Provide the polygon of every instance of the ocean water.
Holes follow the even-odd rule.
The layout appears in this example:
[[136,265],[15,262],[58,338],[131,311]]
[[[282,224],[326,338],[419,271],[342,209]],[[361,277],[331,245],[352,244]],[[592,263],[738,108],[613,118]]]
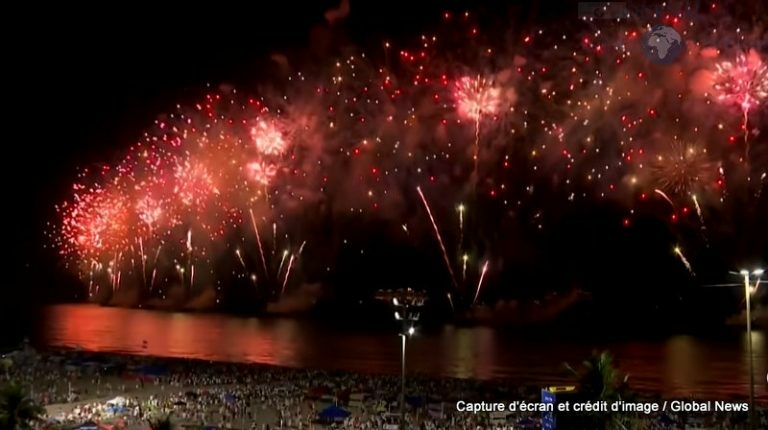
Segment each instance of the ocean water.
[[[245,318],[226,315],[174,313],[80,305],[60,305],[44,309],[34,343],[59,347],[78,347],[86,350],[265,364],[291,367],[399,374],[401,354],[399,338],[392,333],[367,331],[351,328],[347,330],[310,320]],[[559,338],[537,338],[485,327],[446,327],[419,333],[408,341],[406,355],[407,371],[439,377],[474,378],[486,380],[505,379],[527,384],[550,385],[571,382],[564,370],[564,363],[578,364],[594,350],[609,349],[614,355],[619,367],[630,375],[630,382],[635,389],[654,391],[677,397],[693,395],[717,399],[747,395],[749,382],[746,332],[733,334],[730,338],[711,339],[680,335],[652,341],[631,340],[604,342],[570,340]],[[768,334],[756,330],[752,335],[756,393],[761,400],[768,401]]]

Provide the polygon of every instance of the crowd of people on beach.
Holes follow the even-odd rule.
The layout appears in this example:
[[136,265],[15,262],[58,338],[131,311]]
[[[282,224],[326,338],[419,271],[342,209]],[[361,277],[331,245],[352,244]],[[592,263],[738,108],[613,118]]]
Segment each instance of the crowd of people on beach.
[[[27,389],[33,399],[46,407],[48,427],[62,426],[73,428],[82,423],[97,423],[102,428],[146,429],[152,417],[169,416],[177,428],[278,429],[399,429],[401,377],[363,375],[245,365],[90,354],[74,351],[40,354],[28,351],[25,355],[17,354],[13,363],[0,378],[14,381]],[[458,399],[478,401],[522,400],[540,401],[540,388],[510,388],[508,384],[463,380],[439,380],[409,377],[406,384],[405,428],[432,430],[444,429],[469,430],[500,428],[530,429],[541,428],[540,413],[510,414],[501,421],[487,414],[476,414],[457,411],[455,406]],[[704,428],[736,429],[744,418],[731,414],[691,421],[686,428],[695,428],[697,421]],[[680,428],[680,417],[665,415],[643,418],[643,429]],[[768,428],[766,410],[760,410],[761,428]]]

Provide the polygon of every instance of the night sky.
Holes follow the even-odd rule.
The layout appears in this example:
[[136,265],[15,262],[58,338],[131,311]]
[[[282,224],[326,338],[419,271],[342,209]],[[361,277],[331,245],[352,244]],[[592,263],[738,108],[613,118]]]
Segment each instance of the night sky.
[[[109,161],[122,153],[161,112],[168,110],[181,100],[193,99],[203,93],[207,84],[234,83],[252,84],[269,74],[269,55],[275,53],[300,53],[311,58],[328,58],[343,40],[380,40],[383,35],[402,36],[417,33],[425,23],[438,22],[442,8],[413,8],[408,1],[365,2],[341,28],[331,29],[323,16],[326,11],[339,5],[334,1],[293,2],[271,2],[264,8],[251,4],[219,4],[214,7],[185,4],[161,6],[120,3],[107,7],[48,7],[43,10],[23,10],[17,18],[24,24],[10,50],[12,75],[19,80],[8,88],[16,109],[12,115],[20,126],[11,134],[26,143],[15,145],[13,150],[23,166],[8,168],[15,210],[10,210],[13,242],[20,245],[13,254],[15,271],[22,266],[37,267],[23,272],[14,282],[16,286],[30,287],[29,275],[42,267],[35,261],[49,254],[42,251],[44,224],[56,218],[52,207],[65,197],[80,168]],[[457,10],[463,10],[461,2],[443,2]]]
[[[5,83],[13,98],[6,106],[16,118],[6,125],[6,182],[11,190],[6,211],[12,218],[5,224],[11,235],[7,252],[12,254],[14,281],[3,288],[1,315],[19,309],[19,305],[71,298],[78,281],[66,277],[55,255],[43,248],[45,222],[56,219],[52,206],[64,199],[80,167],[113,160],[162,112],[200,95],[206,84],[232,83],[239,87],[270,78],[269,54],[284,53],[305,63],[316,64],[331,57],[344,44],[363,46],[380,43],[383,38],[407,40],[438,24],[443,9],[462,10],[462,2],[430,2],[449,6],[412,8],[416,1],[354,2],[347,22],[331,30],[322,15],[335,1],[273,2],[263,9],[256,2],[202,7],[189,2],[175,7],[114,4],[79,9],[71,4],[33,11],[10,18],[23,24],[11,40],[13,58],[7,65],[17,77]],[[705,312],[722,296],[698,289],[700,284],[723,282],[733,265],[768,257],[765,226],[750,224],[750,246],[713,250],[698,254],[699,276],[693,280],[670,251],[677,239],[665,221],[653,216],[638,217],[630,228],[622,227],[623,210],[605,202],[576,205],[544,234],[533,235],[528,239],[537,244],[536,250],[520,250],[516,264],[496,279],[498,297],[536,297],[548,290],[566,290],[575,286],[592,290],[605,305],[630,300],[641,314],[660,307]],[[366,225],[364,229],[382,261],[398,261],[396,270],[358,261],[341,262],[335,285],[347,295],[364,296],[365,291],[415,279],[425,284],[446,282],[439,257],[425,251],[414,251],[386,239],[393,225]],[[521,22],[557,22],[534,7],[525,10],[496,7],[494,12]],[[574,5],[546,12],[559,16],[576,13]],[[764,197],[754,210],[768,214]],[[733,231],[733,240],[742,242],[744,234]]]

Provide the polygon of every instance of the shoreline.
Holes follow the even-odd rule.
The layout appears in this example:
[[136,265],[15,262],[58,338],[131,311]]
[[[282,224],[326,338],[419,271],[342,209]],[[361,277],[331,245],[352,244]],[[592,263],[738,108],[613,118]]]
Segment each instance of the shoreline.
[[[67,425],[93,421],[128,429],[146,429],[146,418],[157,413],[169,413],[177,426],[215,426],[219,428],[254,429],[280,426],[285,429],[328,428],[315,420],[319,412],[336,405],[345,409],[347,428],[382,425],[382,420],[399,416],[400,375],[298,369],[279,366],[128,354],[117,352],[100,352],[66,348],[48,348],[28,354],[37,361],[17,366],[22,380],[29,384],[35,399],[50,398],[45,405],[47,416]],[[406,379],[407,418],[413,424],[431,423],[426,428],[439,429],[459,429],[496,428],[489,423],[490,415],[457,411],[457,401],[503,403],[518,402],[541,403],[541,387],[506,380],[484,381],[450,378],[437,379],[411,374]],[[698,419],[715,423],[725,420],[744,420],[744,413],[707,412],[696,415],[664,413],[636,418],[650,422],[673,419]],[[517,425],[525,420],[538,422],[542,414],[532,412],[509,414],[507,424]],[[125,399],[126,408],[117,415],[104,413],[106,401],[116,398]],[[693,400],[666,398],[656,393],[635,393],[639,394],[635,402],[660,402],[664,400]],[[697,397],[696,401],[713,400],[728,401],[733,399]],[[764,405],[757,409],[764,420],[767,410]],[[78,393],[78,398],[72,398],[70,393]],[[69,392],[70,398],[61,398]]]
[[[50,347],[37,352],[47,356],[63,354],[70,357],[75,356],[88,359],[106,359],[128,364],[168,366],[170,374],[181,369],[186,370],[190,367],[204,365],[213,368],[217,371],[224,371],[229,367],[245,371],[261,371],[300,374],[310,372],[333,376],[348,376],[378,378],[400,378],[400,374],[377,372],[368,372],[350,371],[342,369],[325,369],[301,367],[293,367],[262,363],[252,363],[236,361],[208,360],[200,358],[188,358],[170,357],[115,351],[92,351],[68,347]],[[445,381],[451,383],[468,383],[479,387],[500,385],[518,387],[518,394],[524,396],[540,395],[542,387],[524,379],[502,379],[482,380],[474,378],[440,377],[434,377],[429,375],[411,372],[406,375],[407,379],[419,382],[428,382]],[[632,388],[632,379],[630,374],[629,381],[630,391],[643,400],[663,400],[692,399],[706,401],[725,401],[748,400],[748,394],[722,397],[711,397],[705,395],[682,397],[665,396],[661,392],[652,390],[638,390]],[[768,408],[768,400],[757,397],[754,402],[759,406]],[[553,369],[553,374],[557,373],[559,369]],[[576,385],[576,380],[568,385]]]
[[[439,318],[424,325],[432,328],[446,326],[475,328],[476,327],[507,331],[513,333],[528,333],[536,331],[548,334],[567,332],[569,338],[575,336],[586,339],[612,339],[631,334],[633,339],[659,339],[677,335],[708,336],[713,333],[722,336],[741,332],[745,326],[744,313],[734,314],[717,321],[711,320],[682,323],[678,322],[666,322],[662,324],[639,326],[635,324],[630,324],[623,327],[620,334],[610,331],[599,335],[589,334],[599,324],[590,320],[571,321],[568,315],[570,311],[582,312],[588,309],[589,301],[577,303],[563,312],[547,318],[529,315],[522,319],[502,317],[509,312],[501,312],[501,317],[497,314],[497,309],[483,305],[476,306],[464,313],[458,313],[450,317]],[[44,307],[54,309],[61,306],[80,306],[121,310],[146,311],[169,315],[176,314],[211,316],[223,316],[270,321],[285,319],[301,321],[318,321],[317,309],[289,312],[281,312],[269,311],[265,308],[255,311],[229,310],[225,308],[175,308],[142,304],[131,306],[116,304],[104,304],[90,301],[81,302],[50,303]],[[757,310],[753,316],[752,329],[768,332],[768,312]],[[369,327],[376,329],[392,326],[391,314],[386,311],[386,316],[379,321],[368,321]],[[320,320],[330,325],[334,325],[334,320],[325,314]]]

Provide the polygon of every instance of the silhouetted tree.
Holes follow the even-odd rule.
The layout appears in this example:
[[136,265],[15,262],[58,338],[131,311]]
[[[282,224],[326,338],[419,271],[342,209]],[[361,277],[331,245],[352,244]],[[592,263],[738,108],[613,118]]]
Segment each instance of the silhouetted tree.
[[[588,359],[583,361],[580,368],[576,369],[566,363],[566,368],[578,381],[580,394],[584,401],[606,401],[609,405],[614,402],[622,400],[628,400],[631,396],[628,386],[628,375],[624,375],[614,366],[613,358],[609,352],[605,351],[600,353],[596,352]],[[586,413],[581,417],[585,428],[600,430],[628,430],[637,428],[641,425],[636,416],[626,413],[595,412]]]
[[155,417],[149,418],[148,417],[147,422],[151,430],[173,430],[174,427],[171,418],[171,414],[166,414],[168,415],[163,415]]
[[33,429],[38,422],[41,421],[45,411],[43,407],[33,401],[22,388],[17,384],[11,383],[0,388],[0,430],[18,430]]

